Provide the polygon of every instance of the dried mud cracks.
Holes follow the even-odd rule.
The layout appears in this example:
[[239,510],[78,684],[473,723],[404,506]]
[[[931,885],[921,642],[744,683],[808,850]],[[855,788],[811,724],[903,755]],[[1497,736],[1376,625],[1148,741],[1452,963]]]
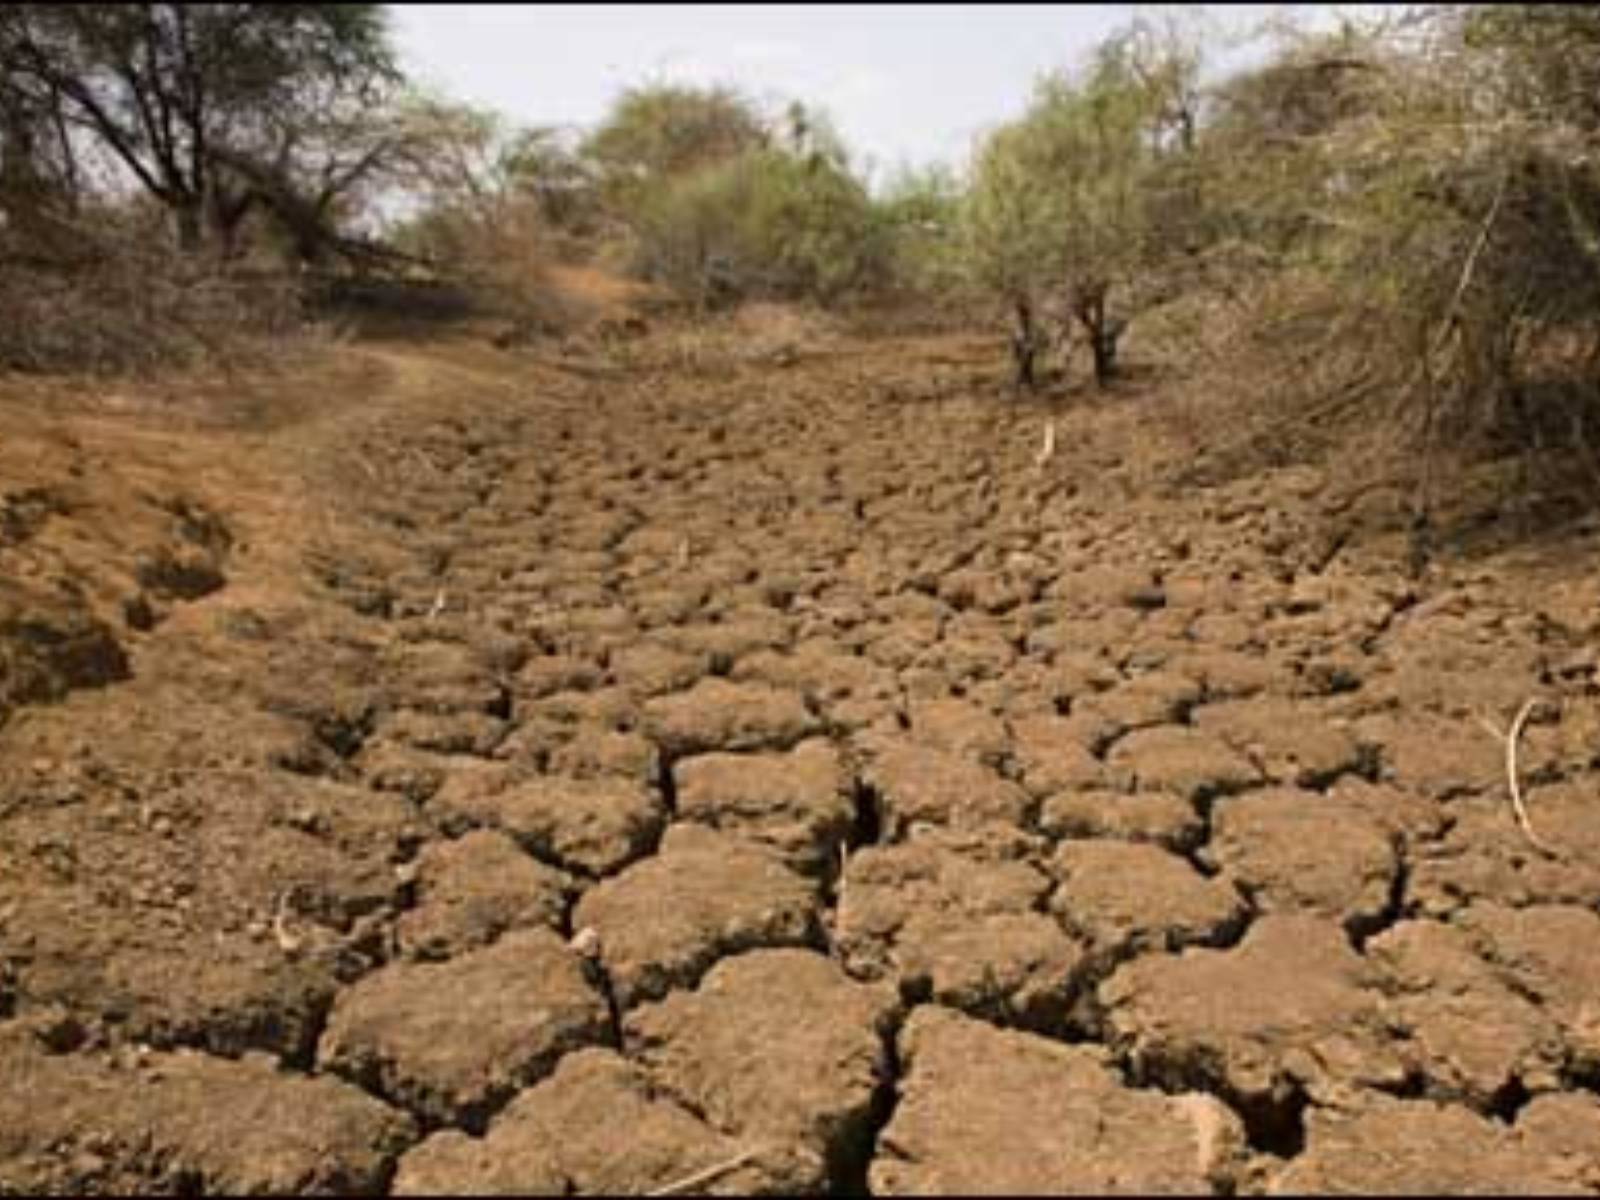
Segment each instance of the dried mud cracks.
[[[1490,568],[1416,589],[1375,560],[1312,564],[1318,481],[1296,472],[1167,500],[1115,492],[1116,431],[1093,423],[1041,473],[1031,467],[1033,424],[996,420],[993,400],[895,404],[865,375],[824,366],[587,388],[553,374],[513,385],[436,369],[306,450],[308,485],[339,517],[304,553],[305,578],[251,598],[250,513],[236,512],[227,586],[131,642],[132,679],[29,712],[0,731],[0,1191],[638,1193],[684,1181],[710,1192],[1600,1192],[1600,783],[1590,631],[1531,612]],[[1522,739],[1524,784],[1551,859],[1520,838],[1503,791],[1502,747],[1488,732],[1536,688],[1550,701]]]

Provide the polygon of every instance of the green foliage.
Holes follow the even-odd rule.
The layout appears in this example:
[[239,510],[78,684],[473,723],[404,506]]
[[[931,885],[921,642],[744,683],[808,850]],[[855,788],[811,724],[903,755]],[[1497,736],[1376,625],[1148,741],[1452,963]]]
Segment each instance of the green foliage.
[[836,157],[807,148],[762,147],[688,175],[650,196],[639,217],[640,265],[647,277],[660,279],[703,306],[756,297],[832,301],[869,286],[884,264],[884,245],[876,216],[865,190]]
[[768,138],[766,127],[752,104],[730,88],[656,85],[628,89],[583,146],[583,155],[598,166],[607,198],[621,209],[628,210],[676,180],[766,145]]
[[1179,179],[1172,164],[1188,157],[1193,139],[1193,106],[1184,100],[1199,59],[1183,60],[1165,51],[1157,55],[1132,32],[1102,44],[1086,68],[1076,76],[1057,72],[1039,80],[1030,106],[1020,119],[995,131],[979,148],[965,212],[964,231],[968,260],[976,281],[1010,306],[1016,316],[1019,380],[1030,380],[1035,341],[1034,318],[1046,297],[1061,296],[1089,336],[1100,381],[1109,375],[1114,348],[1107,302],[1114,294],[1136,309],[1174,239],[1157,224]]
[[920,170],[903,169],[891,178],[876,201],[875,210],[889,256],[889,277],[897,289],[912,299],[949,296],[966,283],[961,238],[963,189],[953,171],[936,163]]

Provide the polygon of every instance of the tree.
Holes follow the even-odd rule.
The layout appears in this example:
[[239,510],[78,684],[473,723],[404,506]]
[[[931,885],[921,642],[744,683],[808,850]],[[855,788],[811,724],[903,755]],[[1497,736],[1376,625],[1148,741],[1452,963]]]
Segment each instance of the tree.
[[76,209],[81,185],[77,155],[61,117],[60,107],[53,96],[33,97],[10,90],[0,90],[0,222],[17,247],[27,247],[32,253],[58,253],[64,239],[59,217]]
[[650,192],[673,180],[769,144],[767,128],[753,105],[729,87],[703,88],[665,84],[630,89],[624,92],[609,115],[582,146],[584,155],[598,165],[607,197],[625,211]]
[[583,232],[592,228],[597,200],[596,180],[591,166],[581,155],[572,130],[551,126],[535,126],[516,129],[508,138],[503,161],[504,170],[515,187],[533,198],[544,221],[554,228]]
[[[1057,72],[1041,79],[1024,117],[992,133],[979,149],[964,222],[970,258],[979,281],[1006,303],[1014,319],[1012,342],[1018,387],[1034,386],[1036,358],[1045,344],[1038,317],[1046,296],[1059,295],[1089,343],[1097,384],[1104,386],[1114,373],[1117,344],[1129,318],[1112,316],[1110,302],[1119,289],[1134,306],[1139,300],[1129,289],[1157,268],[1157,230],[1152,221],[1155,168],[1174,154],[1187,153],[1189,109],[1174,109],[1177,84],[1194,66],[1162,67],[1137,40],[1122,35],[1103,42],[1079,78]],[[1176,128],[1177,146],[1164,135]]]
[[920,169],[902,167],[892,174],[874,203],[891,258],[890,273],[894,283],[916,295],[949,297],[960,290],[963,280],[959,235],[964,191],[952,168],[936,162]]
[[431,257],[447,259],[458,255],[458,242],[467,225],[485,227],[501,221],[511,209],[552,227],[583,222],[594,184],[586,164],[555,128],[514,126],[490,111],[434,97],[412,95],[398,107],[394,120],[399,148],[394,155],[391,175],[417,203],[418,210],[406,227],[405,237]]
[[637,218],[644,273],[665,281],[703,306],[755,296],[830,301],[867,288],[882,275],[886,248],[869,195],[838,155],[813,148],[805,137],[787,144],[754,148],[735,158],[689,174],[649,195]]
[[348,97],[365,98],[397,77],[381,5],[163,4],[9,5],[0,15],[0,88],[15,97],[54,98],[66,123],[91,135],[174,216],[179,244],[190,251],[203,245],[208,216],[226,228],[229,217],[214,206],[240,203],[219,185],[219,177],[244,158],[260,164],[260,147],[275,129],[298,127],[294,119]]

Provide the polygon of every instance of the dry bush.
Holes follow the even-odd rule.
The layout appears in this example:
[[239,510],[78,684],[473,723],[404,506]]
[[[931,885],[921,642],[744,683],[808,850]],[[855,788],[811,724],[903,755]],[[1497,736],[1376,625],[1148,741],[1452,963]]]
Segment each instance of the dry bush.
[[666,320],[666,327],[650,338],[617,342],[609,348],[620,366],[644,371],[665,371],[703,377],[724,376],[742,367],[783,368],[838,348],[847,324],[839,317],[812,306],[769,302],[752,302],[728,311],[710,314],[686,311]]
[[744,343],[748,354],[757,358],[770,358],[789,352],[814,351],[829,346],[838,335],[838,322],[826,313],[815,308],[771,302],[756,302],[742,306],[731,315],[728,324]]
[[260,361],[276,353],[283,339],[308,333],[295,283],[286,276],[229,274],[210,261],[165,250],[152,240],[104,240],[68,264],[9,258],[0,272],[0,308],[8,317],[0,326],[0,368],[26,372],[143,373],[174,366]]
[[1142,322],[1143,337],[1188,360],[1193,376],[1172,409],[1198,448],[1190,478],[1219,478],[1304,460],[1336,461],[1347,487],[1394,481],[1424,524],[1435,507],[1464,495],[1487,463],[1521,456],[1521,469],[1497,474],[1529,494],[1551,480],[1584,481],[1600,497],[1600,372],[1600,255],[1588,230],[1600,227],[1600,181],[1590,167],[1593,136],[1544,108],[1526,109],[1485,83],[1499,77],[1447,14],[1409,29],[1345,30],[1335,38],[1299,45],[1234,87],[1209,134],[1214,170],[1207,192],[1213,222],[1229,235],[1209,248],[1203,287]]
[[639,255],[634,267],[644,278],[664,283],[703,309],[727,307],[750,298],[831,303],[868,292],[887,276],[886,246],[868,195],[842,158],[823,153],[762,148],[674,180],[642,200],[636,225]]
[[[1370,424],[1370,405],[1383,395],[1382,382],[1349,327],[1358,321],[1345,306],[1345,298],[1312,272],[1277,272],[1225,292],[1214,289],[1194,292],[1149,314],[1142,325],[1140,346],[1152,362],[1184,372],[1184,385],[1169,394],[1164,415],[1182,431],[1195,451],[1182,472],[1189,482],[1218,482],[1264,469],[1341,454]],[[1381,474],[1397,466],[1393,453],[1373,454],[1365,446],[1347,457],[1365,475]],[[1380,445],[1393,451],[1396,444],[1386,434]]]
[[506,347],[546,336],[561,336],[589,315],[583,304],[555,285],[550,270],[568,255],[530,198],[512,194],[487,198],[472,206],[441,207],[428,214],[411,236],[423,256],[443,265],[451,282],[473,314],[500,318],[509,324],[498,340]]

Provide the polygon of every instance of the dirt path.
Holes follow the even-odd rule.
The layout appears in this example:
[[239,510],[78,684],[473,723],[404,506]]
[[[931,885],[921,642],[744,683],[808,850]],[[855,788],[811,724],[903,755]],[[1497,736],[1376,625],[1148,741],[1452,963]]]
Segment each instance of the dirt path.
[[[1556,563],[1485,558],[1408,580],[1393,539],[1340,526],[1326,481],[1304,469],[1167,497],[1144,487],[1138,408],[1124,401],[1058,413],[1055,451],[1041,463],[1043,412],[1009,408],[972,380],[987,369],[971,345],[930,339],[742,353],[667,331],[572,362],[461,345],[349,349],[297,390],[293,418],[239,430],[10,408],[0,528],[0,680],[11,716],[0,730],[0,1193],[27,1191],[721,1192],[1600,1191],[1600,589],[1572,545]],[[1547,853],[1530,844],[1512,816],[1503,733],[1531,696],[1515,759],[1518,789]]]

